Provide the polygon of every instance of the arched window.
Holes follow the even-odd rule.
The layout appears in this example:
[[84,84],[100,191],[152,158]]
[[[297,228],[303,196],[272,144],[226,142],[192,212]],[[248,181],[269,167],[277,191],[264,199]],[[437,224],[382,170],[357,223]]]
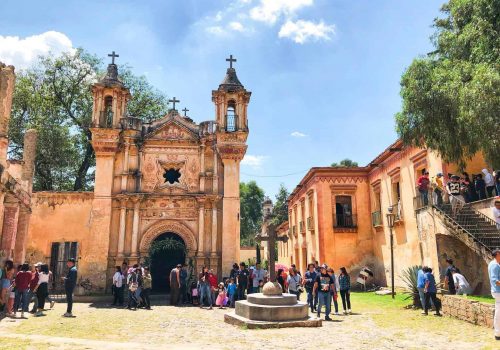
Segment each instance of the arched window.
[[108,127],[112,127],[113,121],[113,113],[112,109],[113,99],[111,96],[106,96],[105,99],[105,106],[103,114],[104,114],[103,118],[101,119],[103,120],[105,124],[104,126],[110,128]]
[[235,132],[238,128],[238,117],[236,114],[236,107],[235,102],[231,100],[228,103],[227,111],[226,116],[226,131],[231,132]]

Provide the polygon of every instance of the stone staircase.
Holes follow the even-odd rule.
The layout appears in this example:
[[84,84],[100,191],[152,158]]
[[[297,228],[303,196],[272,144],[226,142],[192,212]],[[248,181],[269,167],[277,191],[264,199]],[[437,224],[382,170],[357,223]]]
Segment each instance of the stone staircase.
[[493,249],[500,248],[500,231],[497,227],[495,222],[483,214],[475,210],[468,203],[461,203],[458,207],[455,214],[453,213],[451,204],[445,202],[441,207],[433,206],[433,209],[445,225],[454,235],[478,254],[487,262],[492,261],[491,253]]

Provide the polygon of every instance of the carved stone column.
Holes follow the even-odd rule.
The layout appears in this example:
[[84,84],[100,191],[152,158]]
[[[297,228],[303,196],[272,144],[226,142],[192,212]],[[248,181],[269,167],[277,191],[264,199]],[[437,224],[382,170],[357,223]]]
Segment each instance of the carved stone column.
[[125,141],[124,146],[123,169],[122,167],[121,191],[121,192],[125,192],[127,191],[127,187],[129,168],[129,155],[130,143],[127,141]]
[[15,197],[7,196],[5,200],[4,207],[4,213],[2,229],[2,238],[0,244],[0,250],[5,250],[7,259],[12,259],[15,246],[17,232],[19,213],[19,202]]
[[20,206],[19,211],[17,228],[17,232],[15,244],[14,255],[14,261],[16,264],[20,264],[24,263],[25,259],[26,247],[28,235],[28,227],[31,214],[31,210],[23,206]]
[[204,192],[205,190],[205,145],[203,142],[201,146],[200,163],[200,192]]
[[118,246],[118,250],[117,252],[119,257],[122,257],[124,254],[125,232],[126,234],[126,212],[127,214],[126,201],[128,201],[124,198],[120,200],[120,214],[119,229]]
[[212,218],[211,239],[211,256],[217,256],[217,246],[218,226],[218,214],[217,201],[214,201],[212,205]]
[[213,167],[213,193],[218,193],[218,156],[217,151],[215,145],[214,147],[214,157],[213,162],[214,166]]
[[205,246],[204,248],[205,234],[204,230],[205,226],[205,206],[204,208],[205,203],[204,200],[200,200],[199,203],[199,208],[198,229],[198,255],[205,255]]
[[139,231],[140,215],[139,217],[140,209],[141,197],[135,197],[132,199],[134,204],[133,219],[132,235],[131,246],[131,256],[133,257],[137,256],[138,246],[138,237]]

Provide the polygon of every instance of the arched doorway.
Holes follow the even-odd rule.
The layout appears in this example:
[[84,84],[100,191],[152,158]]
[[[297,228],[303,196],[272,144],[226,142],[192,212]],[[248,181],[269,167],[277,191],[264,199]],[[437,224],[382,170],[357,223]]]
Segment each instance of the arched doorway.
[[170,291],[169,280],[170,271],[178,264],[186,263],[186,246],[184,241],[178,234],[171,232],[167,232],[159,235],[155,238],[151,244],[149,255],[152,278],[152,289],[153,293],[167,293]]

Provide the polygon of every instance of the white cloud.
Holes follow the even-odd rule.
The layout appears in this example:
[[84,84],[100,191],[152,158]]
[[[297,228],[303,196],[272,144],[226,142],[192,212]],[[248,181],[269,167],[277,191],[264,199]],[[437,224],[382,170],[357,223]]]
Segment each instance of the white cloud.
[[38,56],[46,54],[50,52],[55,55],[59,55],[64,52],[73,52],[74,50],[71,40],[64,34],[56,31],[49,31],[44,33],[23,38],[16,36],[0,36],[0,61],[13,65],[18,69],[26,68],[36,60]]
[[321,21],[319,23],[315,23],[311,21],[299,20],[295,21],[289,20],[284,24],[283,24],[278,34],[279,38],[288,38],[292,39],[295,43],[303,44],[310,40],[330,40],[331,36],[335,34],[335,25],[328,25]]
[[260,0],[260,4],[250,10],[250,14],[251,18],[257,21],[267,22],[265,23],[273,24],[283,15],[291,16],[300,9],[308,6],[312,6],[314,0]]
[[229,23],[229,28],[235,31],[242,32],[245,30],[242,24],[239,22],[234,21]]
[[244,165],[249,166],[253,168],[260,168],[267,156],[257,155],[247,155],[249,154],[245,155],[242,161],[241,160],[241,165]]
[[208,33],[221,36],[226,34],[226,32],[223,27],[219,26],[209,26],[211,27],[207,27],[206,30]]
[[294,137],[299,137],[297,138],[305,137],[308,135],[303,133],[302,133],[298,131],[295,131],[291,133],[291,136]]

